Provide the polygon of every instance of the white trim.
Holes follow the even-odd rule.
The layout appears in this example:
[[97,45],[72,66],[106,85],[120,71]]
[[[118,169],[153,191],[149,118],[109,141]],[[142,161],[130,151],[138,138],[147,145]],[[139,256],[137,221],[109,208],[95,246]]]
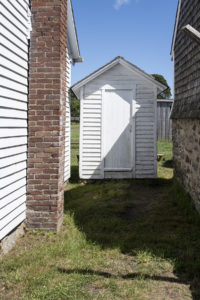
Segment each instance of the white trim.
[[88,76],[71,87],[73,91],[79,99],[79,92],[80,88],[96,78],[113,67],[118,64],[120,64],[126,68],[130,70],[130,71],[140,75],[140,76],[144,78],[148,81],[154,84],[160,91],[160,92],[164,91],[167,87],[156,80],[150,75],[139,69],[139,68],[128,62],[123,58],[121,57],[117,57],[117,58],[106,65],[104,66],[100,69]]
[[96,71],[98,72],[93,73],[89,76],[81,81],[76,85],[75,84],[72,88],[73,92],[77,95],[77,90],[81,88],[82,86],[87,84],[89,82],[101,75],[103,73],[107,71],[114,66],[118,64],[118,61],[113,61],[111,64],[107,65],[100,70]]
[[28,5],[27,6],[27,14],[28,22],[27,26],[28,24],[27,31],[27,39],[30,39],[30,35],[32,31],[32,24],[31,15],[31,11]]
[[133,92],[132,107],[132,112],[131,116],[132,120],[132,143],[131,147],[132,153],[132,167],[133,165],[132,173],[132,177],[135,178],[136,174],[136,92],[137,86],[136,83],[132,91]]
[[182,31],[186,33],[188,35],[198,43],[200,43],[200,32],[193,27],[189,24],[188,24],[182,28]]
[[150,75],[141,70],[139,70],[139,69],[135,67],[135,68],[131,65],[125,61],[121,60],[120,63],[129,70],[138,74],[142,77],[143,77],[148,81],[149,81],[155,85],[158,89],[160,89],[161,92],[165,90],[167,87],[156,80]]
[[105,128],[104,124],[105,118],[104,107],[105,107],[104,103],[105,99],[105,89],[102,89],[101,98],[102,96],[101,103],[102,101],[101,112],[101,172],[102,178],[104,178],[105,164],[104,160],[105,158],[105,148],[104,144],[105,145],[104,141],[105,133]]
[[72,54],[73,62],[82,62],[83,60],[80,54],[79,44],[77,34],[75,21],[74,17],[72,4],[71,0],[69,0],[67,3],[67,23],[68,37]]
[[173,40],[172,39],[171,54],[170,52],[171,56],[171,59],[174,60],[174,50],[175,44],[177,33],[178,25],[179,21],[180,13],[181,8],[182,0],[179,0],[179,3],[178,4],[176,17],[174,29]]
[[82,87],[80,91],[80,101],[81,99],[80,104],[80,129],[79,146],[79,177],[82,178],[82,156],[83,150],[82,152],[83,144],[83,105],[84,91],[84,87]]
[[[175,61],[176,57],[175,59],[175,53],[174,56],[173,61],[174,59],[173,64],[173,96],[175,100]],[[174,100],[172,106],[171,111],[169,117],[171,120],[172,118],[172,114],[174,107],[174,102],[175,102]]]
[[157,176],[157,100],[156,102],[157,95],[157,91],[155,87],[154,92],[154,167],[155,171],[154,169],[155,179]]

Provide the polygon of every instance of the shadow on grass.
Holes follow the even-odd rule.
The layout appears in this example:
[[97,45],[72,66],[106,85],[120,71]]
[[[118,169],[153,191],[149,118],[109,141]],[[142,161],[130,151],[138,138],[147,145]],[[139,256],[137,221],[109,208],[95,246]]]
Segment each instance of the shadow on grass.
[[173,165],[173,160],[166,160],[168,161],[164,161],[162,164],[162,166],[166,168],[171,168],[172,170],[174,166]]
[[[174,263],[174,273],[178,278],[178,282],[190,284],[191,289],[194,300],[200,299],[200,217],[195,210],[189,197],[181,188],[178,184],[166,179],[156,179],[154,180],[132,180],[98,181],[93,184],[88,183],[68,191],[65,194],[65,212],[72,212],[74,216],[74,221],[77,226],[85,235],[87,240],[101,246],[102,249],[109,248],[116,248],[120,249],[122,253],[134,256],[140,251],[146,251],[159,258],[172,260]],[[95,271],[89,270],[63,270],[63,272],[89,272],[93,273]],[[77,179],[77,169],[73,168],[74,173],[71,179],[74,183]],[[172,280],[169,278],[154,276],[153,280]],[[139,274],[128,274],[124,277],[130,278]],[[112,274],[102,273],[101,276],[113,276]]]
[[71,176],[69,180],[69,182],[75,184],[75,183],[79,183],[80,182],[79,175],[79,167],[77,166],[71,166]]
[[75,274],[90,275],[101,276],[107,278],[113,278],[118,279],[120,278],[125,280],[130,279],[132,280],[133,279],[142,277],[143,279],[150,280],[160,281],[167,282],[177,283],[181,284],[185,284],[187,282],[180,281],[180,280],[173,277],[157,276],[158,275],[151,276],[147,274],[141,273],[129,273],[125,275],[117,275],[117,276],[108,272],[94,271],[95,270],[85,269],[73,269],[57,268],[58,272],[68,274]]

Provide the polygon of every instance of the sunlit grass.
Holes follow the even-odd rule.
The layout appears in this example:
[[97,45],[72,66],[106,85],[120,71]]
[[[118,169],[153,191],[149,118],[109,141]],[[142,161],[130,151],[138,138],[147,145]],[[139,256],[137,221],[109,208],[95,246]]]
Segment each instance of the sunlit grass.
[[[93,183],[82,182],[78,178],[78,164],[76,155],[78,154],[78,145],[72,146],[72,178],[70,183],[66,186],[64,224],[58,234],[53,233],[29,232],[20,240],[12,251],[0,261],[0,299],[38,300],[42,299],[53,300],[67,299],[76,300],[91,299],[114,300],[118,299],[137,300],[147,300],[174,299],[178,300],[193,299],[200,299],[200,261],[199,257],[200,241],[199,231],[200,223],[200,218],[194,209],[189,197],[171,178],[170,173],[172,169],[164,163],[172,160],[171,143],[158,142],[159,153],[164,153],[164,158],[159,164],[159,178],[155,180],[123,180],[97,181]],[[78,140],[78,131],[77,127],[72,132],[74,141]]]
[[173,161],[172,146],[172,142],[168,141],[158,141],[157,144],[157,148],[158,154],[163,154],[163,156],[160,162],[158,162],[158,177],[160,178],[164,178],[171,179],[173,176]]

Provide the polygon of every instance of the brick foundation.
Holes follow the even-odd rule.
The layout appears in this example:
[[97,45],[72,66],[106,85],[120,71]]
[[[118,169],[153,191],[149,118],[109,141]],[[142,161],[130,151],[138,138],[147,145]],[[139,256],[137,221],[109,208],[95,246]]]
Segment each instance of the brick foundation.
[[194,200],[197,209],[200,213],[200,120],[184,119],[178,120],[173,120],[173,150],[175,170],[175,176],[178,180],[184,187]]
[[29,115],[28,123],[29,127],[28,150],[27,214],[27,227],[32,229],[51,230],[58,230],[62,223],[63,213],[64,189],[64,165],[65,135],[65,125],[66,83],[66,54],[67,30],[66,26],[67,10],[67,1],[57,0],[48,1],[44,0],[31,0],[32,22],[33,30],[31,35],[30,50],[29,99]]

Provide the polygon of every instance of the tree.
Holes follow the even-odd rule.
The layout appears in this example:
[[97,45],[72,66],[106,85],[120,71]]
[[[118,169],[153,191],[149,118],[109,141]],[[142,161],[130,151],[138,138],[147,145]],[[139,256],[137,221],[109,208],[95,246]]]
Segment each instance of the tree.
[[159,95],[158,94],[158,99],[170,99],[172,95],[171,93],[171,89],[168,84],[166,80],[163,75],[157,74],[152,74],[152,75],[154,78],[156,80],[168,87],[166,90]]
[[71,116],[74,117],[80,117],[80,102],[76,96],[71,89],[70,93],[71,103]]

